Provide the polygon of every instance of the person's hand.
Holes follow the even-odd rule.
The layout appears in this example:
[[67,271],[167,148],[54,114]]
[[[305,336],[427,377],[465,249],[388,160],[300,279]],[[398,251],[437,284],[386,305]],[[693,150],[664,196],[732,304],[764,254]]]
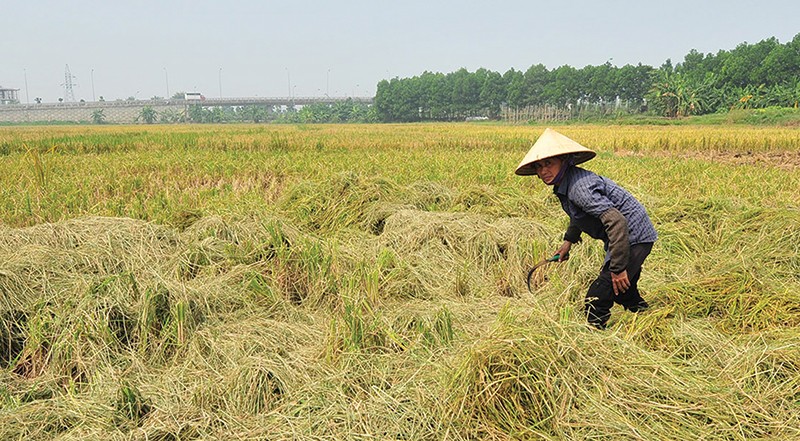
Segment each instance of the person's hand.
[[617,295],[621,294],[627,291],[630,286],[630,282],[626,270],[624,270],[617,274],[611,272],[611,276],[614,294]]
[[569,258],[569,252],[571,248],[572,244],[572,243],[568,241],[564,241],[562,245],[562,246],[554,253],[559,255],[559,258],[558,262],[562,262],[568,260]]

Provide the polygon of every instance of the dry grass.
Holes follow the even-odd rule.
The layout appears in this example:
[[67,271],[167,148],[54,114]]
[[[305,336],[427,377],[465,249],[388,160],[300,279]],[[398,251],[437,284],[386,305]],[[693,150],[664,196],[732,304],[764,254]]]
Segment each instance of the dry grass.
[[797,154],[797,132],[775,129],[567,127],[563,132],[599,149],[599,156],[587,166],[623,184],[646,204],[660,235],[640,283],[653,309],[636,315],[614,309],[609,331],[598,332],[585,327],[581,300],[603,257],[602,247],[590,241],[574,247],[570,261],[548,267],[532,295],[524,288],[525,269],[559,245],[566,219],[548,190],[510,173],[539,130],[518,127],[458,125],[397,126],[181,127],[144,131],[139,128],[0,129],[2,196],[0,238],[0,439],[118,439],[122,440],[283,439],[792,439],[800,437],[800,277],[800,215],[795,194],[800,182],[797,169],[776,164],[734,164],[687,152],[703,148],[728,154],[744,149],[772,154]]

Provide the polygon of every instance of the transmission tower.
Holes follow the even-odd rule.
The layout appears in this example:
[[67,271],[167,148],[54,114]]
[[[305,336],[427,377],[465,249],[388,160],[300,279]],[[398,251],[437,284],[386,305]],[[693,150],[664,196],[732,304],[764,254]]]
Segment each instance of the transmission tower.
[[64,100],[67,102],[75,102],[75,99],[73,89],[73,78],[76,78],[71,73],[68,65],[66,65],[65,72],[65,82],[63,85],[65,89],[65,95]]

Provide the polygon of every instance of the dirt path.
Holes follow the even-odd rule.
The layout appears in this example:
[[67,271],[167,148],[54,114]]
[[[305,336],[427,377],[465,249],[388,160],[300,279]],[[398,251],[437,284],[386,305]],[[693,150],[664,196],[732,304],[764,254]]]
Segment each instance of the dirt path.
[[789,170],[795,170],[800,168],[800,152],[777,151],[775,152],[722,152],[718,151],[706,152],[684,152],[680,153],[668,152],[661,153],[655,152],[649,152],[646,156],[639,152],[621,151],[616,153],[622,156],[645,156],[668,157],[675,157],[685,159],[699,159],[739,165],[763,165],[776,167]]

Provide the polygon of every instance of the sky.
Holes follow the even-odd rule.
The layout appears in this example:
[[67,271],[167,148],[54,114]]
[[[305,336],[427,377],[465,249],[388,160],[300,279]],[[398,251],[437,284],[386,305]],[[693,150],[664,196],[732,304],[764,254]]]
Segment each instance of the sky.
[[800,0],[676,0],[668,1],[624,0],[526,0],[353,0],[331,1],[289,0],[141,0],[0,0],[0,87],[19,89],[20,102],[55,102],[65,96],[66,68],[71,72],[75,99],[88,101],[171,96],[177,92],[199,92],[208,97],[248,97],[373,96],[379,80],[413,77],[426,71],[448,73],[464,68],[472,72],[480,68],[503,73],[513,68],[522,71],[539,62],[550,69],[566,64],[577,68],[609,62],[617,66],[640,63],[657,67],[668,59],[677,64],[692,49],[709,54],[774,37],[784,44],[800,33]]

